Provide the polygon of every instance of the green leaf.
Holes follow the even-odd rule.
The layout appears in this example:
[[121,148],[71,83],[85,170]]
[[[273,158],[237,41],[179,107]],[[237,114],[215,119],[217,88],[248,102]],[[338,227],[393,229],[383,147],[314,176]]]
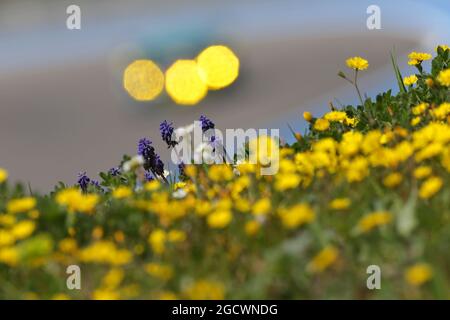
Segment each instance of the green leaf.
[[393,53],[392,55],[392,51],[390,54],[391,60],[393,66],[397,81],[400,92],[404,93],[406,92],[406,88],[403,82],[403,78],[398,67],[398,65],[395,59]]

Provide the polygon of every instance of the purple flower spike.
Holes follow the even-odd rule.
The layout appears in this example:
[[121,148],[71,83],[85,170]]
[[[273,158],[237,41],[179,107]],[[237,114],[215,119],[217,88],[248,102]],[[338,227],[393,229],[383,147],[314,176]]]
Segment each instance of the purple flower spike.
[[144,169],[151,172],[155,175],[161,176],[164,180],[164,163],[160,159],[159,155],[157,155],[154,148],[151,144],[150,140],[146,138],[141,138],[138,143],[138,154],[144,158]]
[[202,115],[201,115],[199,119],[200,122],[201,120],[202,127],[202,131],[205,132],[210,129],[214,129],[215,128],[215,124],[209,119],[206,116]]
[[145,180],[148,182],[154,180],[154,178],[152,174],[150,173],[152,172],[145,172]]
[[90,182],[90,178],[86,175],[86,172],[80,172],[78,175],[78,180],[77,182],[80,188],[83,192],[87,192],[87,189]]
[[112,168],[108,171],[111,176],[116,176],[120,175],[121,171],[120,167],[114,167]]
[[174,146],[178,143],[176,141],[172,140],[172,136],[174,129],[172,125],[172,123],[170,123],[165,120],[160,124],[160,131],[162,139],[166,142],[169,148]]

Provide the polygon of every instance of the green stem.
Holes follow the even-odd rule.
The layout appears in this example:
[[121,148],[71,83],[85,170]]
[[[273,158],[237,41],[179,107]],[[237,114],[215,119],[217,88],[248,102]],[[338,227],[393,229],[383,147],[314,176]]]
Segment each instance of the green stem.
[[354,85],[358,94],[360,101],[362,106],[364,106],[364,104],[359,88],[357,84],[357,81],[358,69],[356,69],[355,74]]

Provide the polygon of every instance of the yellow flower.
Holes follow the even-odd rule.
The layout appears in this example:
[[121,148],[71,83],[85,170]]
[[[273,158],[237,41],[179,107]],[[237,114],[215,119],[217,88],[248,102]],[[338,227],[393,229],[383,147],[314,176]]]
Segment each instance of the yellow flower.
[[167,236],[165,231],[161,229],[155,229],[149,236],[148,241],[151,246],[153,251],[157,254],[162,254],[165,250],[165,244]]
[[188,299],[195,300],[220,300],[224,299],[225,295],[225,288],[223,284],[219,282],[204,280],[200,280],[190,285],[184,290],[183,289],[183,293]]
[[411,76],[404,77],[403,81],[406,86],[411,86],[418,81],[418,79],[416,75],[409,75]]
[[298,204],[294,206],[289,208],[279,208],[279,214],[282,224],[288,229],[292,229],[300,226],[306,223],[312,222],[315,218],[315,214],[312,208],[307,204]]
[[449,113],[450,115],[450,103],[446,102],[445,102],[441,104],[436,108],[430,111],[430,112],[433,116],[434,117],[439,120],[444,120]]
[[292,173],[277,173],[276,178],[275,184],[274,186],[277,191],[284,191],[290,189],[296,188],[299,184],[301,180],[300,176],[298,174]]
[[338,210],[344,210],[349,208],[351,204],[351,200],[348,198],[335,198],[337,199],[333,199],[329,204],[329,206],[331,209]]
[[184,169],[184,171],[185,175],[191,178],[194,178],[196,176],[197,170],[196,166],[194,165],[186,165]]
[[186,240],[187,236],[185,232],[181,230],[172,230],[167,233],[167,237],[168,241],[173,242],[182,242]]
[[16,216],[12,214],[0,214],[0,225],[9,226],[11,226],[16,223]]
[[432,86],[433,88],[434,82],[432,78],[431,78],[427,78],[425,81],[426,85],[431,88]]
[[241,173],[239,174],[254,173],[256,170],[256,166],[255,164],[251,164],[246,162],[244,162],[237,165],[237,170]]
[[325,119],[320,118],[316,120],[314,124],[314,129],[318,131],[323,131],[327,130],[330,126],[330,122],[329,121]]
[[261,226],[259,222],[255,220],[251,220],[251,221],[246,222],[245,227],[245,231],[247,235],[252,236],[256,234],[260,229],[260,225]]
[[204,216],[210,212],[212,208],[212,206],[210,203],[210,202],[202,200],[197,200],[195,207],[195,213],[200,216]]
[[15,237],[14,236],[10,231],[6,230],[0,229],[0,247],[12,245],[15,241]]
[[408,56],[409,60],[408,64],[412,65],[416,65],[421,63],[423,61],[428,60],[432,58],[431,54],[427,53],[415,52],[411,52]]
[[93,229],[92,233],[92,237],[97,240],[102,238],[104,233],[103,228],[99,226],[97,226]]
[[215,165],[211,166],[208,172],[208,176],[211,180],[215,182],[228,181],[232,179],[233,177],[233,172],[232,168],[228,165],[223,164],[221,165]]
[[213,228],[221,229],[226,227],[227,226],[228,226],[232,219],[232,215],[230,211],[226,210],[219,210],[221,211],[216,211],[210,214],[207,218],[207,222],[210,227]]
[[53,295],[51,299],[54,300],[70,300],[70,297],[66,294],[62,293],[58,293],[58,294]]
[[346,117],[344,120],[344,124],[350,127],[354,128],[358,123],[359,122],[357,118],[355,116],[354,118]]
[[0,169],[0,184],[6,181],[8,177],[8,173],[5,169],[1,168]]
[[102,287],[103,289],[112,290],[116,289],[121,283],[123,280],[124,276],[124,272],[122,269],[118,268],[111,268],[113,269],[109,270],[107,274],[103,277],[102,282]]
[[346,156],[350,156],[357,153],[363,141],[363,135],[359,132],[353,131],[349,131],[344,134],[341,142],[339,146],[339,149],[340,153]]
[[346,113],[342,111],[333,111],[329,112],[324,115],[324,119],[325,119],[331,122],[343,122],[347,117]]
[[154,191],[158,190],[160,186],[160,182],[157,180],[153,180],[148,182],[144,185],[144,189],[147,191]]
[[308,122],[312,122],[310,121],[314,118],[313,117],[311,113],[306,111],[307,112],[303,112],[303,118]]
[[23,198],[10,200],[7,205],[7,211],[10,213],[19,213],[28,211],[33,209],[36,205],[36,199],[32,197],[25,197]]
[[119,243],[123,243],[125,240],[125,235],[123,231],[119,230],[115,232],[114,232],[113,236],[116,242],[117,241]]
[[35,209],[28,212],[28,217],[32,219],[38,219],[40,215],[40,214],[39,210]]
[[369,65],[368,61],[363,58],[356,56],[357,57],[352,57],[346,60],[346,63],[348,67],[356,70],[363,70],[367,69]]
[[405,279],[410,285],[415,286],[420,286],[428,281],[432,278],[433,274],[432,269],[428,264],[422,263],[418,263],[408,268],[405,273]]
[[96,289],[92,294],[92,298],[95,300],[119,300],[120,298],[120,296],[118,292],[114,290]]
[[58,192],[55,199],[58,204],[67,207],[68,211],[72,212],[91,213],[95,208],[99,200],[99,196],[95,194],[82,194],[79,189],[71,188],[69,189],[65,189]]
[[250,211],[251,207],[250,202],[246,199],[242,197],[237,197],[235,198],[234,199],[234,206],[238,211],[242,212],[246,212]]
[[403,177],[400,173],[396,172],[392,172],[394,173],[391,173],[383,179],[383,183],[385,187],[391,188],[395,187],[400,184],[403,179]]
[[145,271],[152,276],[156,278],[161,280],[166,281],[172,278],[173,274],[173,270],[171,266],[163,264],[157,263],[149,263],[145,265]]
[[337,260],[339,253],[338,249],[333,246],[327,246],[318,253],[311,261],[307,266],[307,270],[310,272],[314,273],[318,273],[322,272],[330,266]]
[[441,178],[434,176],[433,176],[424,181],[420,187],[419,192],[419,197],[423,199],[427,199],[431,197],[437,193],[441,188],[443,184],[443,182]]
[[392,220],[392,214],[388,212],[384,211],[378,211],[369,214],[360,219],[357,226],[357,230],[363,233],[366,233],[370,231],[376,227],[384,225],[390,223]]
[[0,248],[0,263],[2,263],[6,264],[10,266],[16,266],[19,261],[19,254],[16,248],[12,247],[3,247],[5,248]]
[[97,241],[91,244],[87,247],[80,250],[79,254],[79,258],[82,262],[89,263],[105,263],[110,264],[116,266],[127,264],[132,260],[132,253],[125,249],[118,249],[112,241],[108,241],[100,240],[102,241]]
[[439,48],[440,48],[444,51],[449,50],[450,48],[448,45],[441,44],[443,45],[438,45],[435,50],[436,50],[437,53],[438,49]]
[[12,235],[17,239],[23,239],[28,237],[32,234],[35,229],[36,226],[34,221],[27,220],[23,220],[16,224],[11,230]]
[[441,71],[440,72],[437,78],[438,82],[442,85],[448,87],[450,86],[450,68],[446,69]]
[[421,121],[421,117],[419,116],[415,117],[411,120],[411,125],[414,126],[418,125]]
[[412,108],[412,113],[415,115],[419,115],[425,112],[427,109],[429,105],[428,103],[421,103]]
[[431,167],[427,166],[419,166],[414,170],[413,174],[416,179],[422,179],[428,177],[432,172],[432,171]]
[[72,253],[76,251],[77,249],[77,243],[75,239],[71,238],[65,238],[60,241],[58,245],[60,251],[64,253]]
[[361,181],[368,175],[369,171],[369,163],[367,159],[365,157],[359,156],[348,162],[349,163],[345,166],[346,170],[345,173],[347,181],[350,182],[356,182]]
[[265,215],[269,213],[271,209],[271,203],[269,198],[263,198],[255,202],[255,203],[252,208],[252,213],[255,215]]
[[119,187],[113,190],[112,196],[116,199],[122,199],[130,197],[132,194],[132,189],[126,186],[119,186]]

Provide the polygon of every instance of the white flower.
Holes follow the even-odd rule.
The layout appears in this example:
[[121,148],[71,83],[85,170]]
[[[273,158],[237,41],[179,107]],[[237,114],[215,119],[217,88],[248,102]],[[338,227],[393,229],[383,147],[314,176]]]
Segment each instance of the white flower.
[[123,164],[123,170],[124,172],[128,172],[135,169],[140,166],[144,164],[144,159],[142,155],[136,155],[131,159]]
[[181,199],[185,197],[187,194],[187,192],[182,188],[180,188],[178,189],[172,193],[172,196],[177,199]]

